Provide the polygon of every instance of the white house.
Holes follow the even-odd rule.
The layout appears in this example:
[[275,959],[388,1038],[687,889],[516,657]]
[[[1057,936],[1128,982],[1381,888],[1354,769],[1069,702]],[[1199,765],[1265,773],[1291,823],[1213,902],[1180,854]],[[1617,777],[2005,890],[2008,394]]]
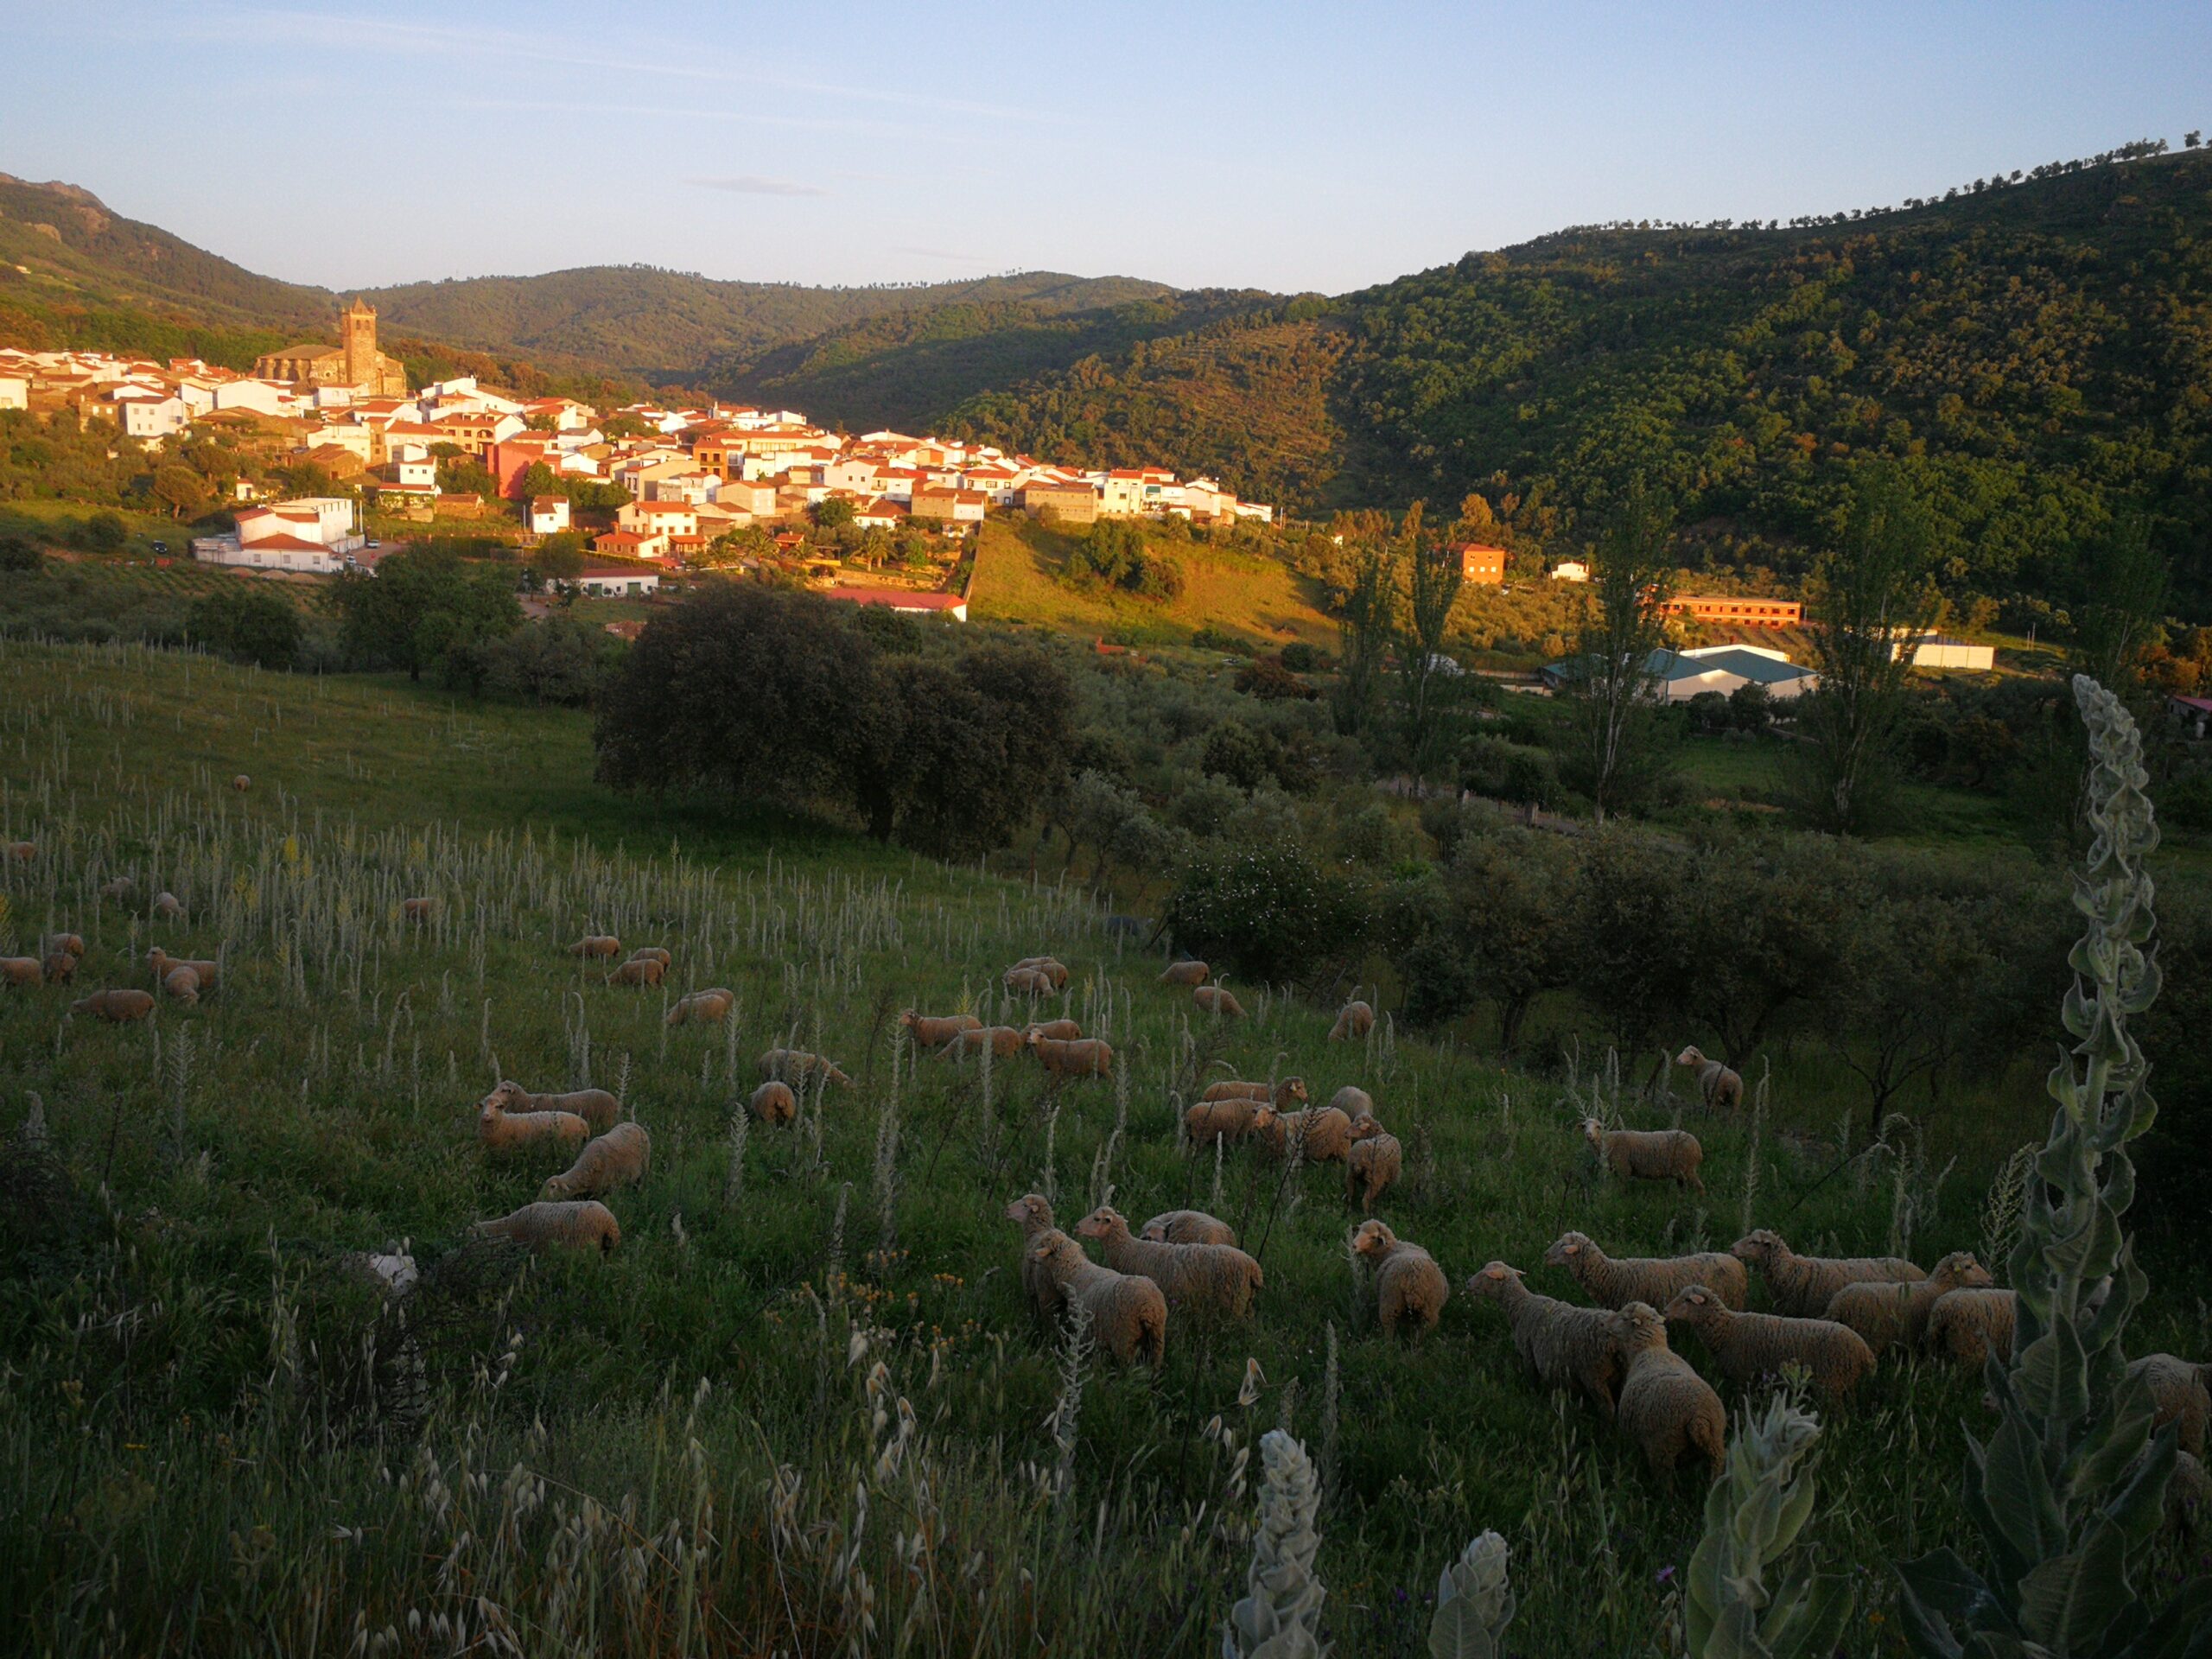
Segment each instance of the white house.
[[364,545],[364,539],[353,529],[354,503],[347,498],[303,498],[238,512],[234,535],[193,539],[193,557],[204,563],[316,574],[333,574]]
[[181,397],[120,397],[115,404],[119,429],[126,435],[156,442],[188,428],[191,412]]
[[297,398],[289,388],[270,382],[246,378],[219,384],[213,390],[213,408],[218,410],[242,410],[270,416],[289,416],[297,410]]
[[1549,571],[1550,580],[1575,583],[1587,583],[1590,574],[1586,562],[1571,559],[1561,561]]
[[1894,649],[1895,655],[1904,656],[1910,648],[1911,667],[1926,670],[1945,670],[1988,672],[1994,670],[1995,648],[1988,645],[1978,645],[1955,639],[1925,634],[1914,642],[1898,641]]
[[0,378],[0,409],[24,409],[28,407],[29,380],[25,377],[10,375]]
[[676,536],[696,536],[699,528],[697,505],[682,501],[639,500],[625,505],[618,512],[618,526],[623,530],[645,535]]
[[566,531],[570,526],[570,503],[564,495],[540,495],[531,498],[529,512],[529,528],[533,534],[544,535]]
[[602,597],[641,596],[656,593],[661,578],[658,572],[628,568],[599,568],[582,570],[570,584],[586,593]]

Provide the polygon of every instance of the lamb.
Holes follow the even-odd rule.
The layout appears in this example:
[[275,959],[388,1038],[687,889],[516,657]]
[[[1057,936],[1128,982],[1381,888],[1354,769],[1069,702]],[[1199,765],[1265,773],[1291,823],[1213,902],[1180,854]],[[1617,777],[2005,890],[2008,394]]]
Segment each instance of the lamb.
[[723,1020],[734,1005],[734,994],[726,988],[714,988],[687,994],[671,1006],[664,1023],[672,1028],[691,1021],[718,1023]]
[[1822,1258],[1796,1255],[1774,1230],[1759,1228],[1732,1244],[1729,1254],[1761,1269],[1775,1312],[1790,1317],[1821,1317],[1837,1290],[1848,1282],[1915,1282],[1927,1276],[1923,1269],[1904,1258]]
[[1363,1214],[1371,1214],[1377,1200],[1398,1179],[1402,1168],[1402,1147],[1397,1138],[1387,1133],[1371,1114],[1363,1112],[1352,1120],[1346,1162],[1346,1203],[1357,1201]]
[[2178,1443],[2183,1452],[2201,1457],[2204,1449],[2208,1418],[2212,1418],[2212,1364],[2193,1363],[2171,1354],[2153,1353],[2133,1361],[2127,1366],[2127,1375],[2145,1376],[2156,1409],[2152,1427],[2154,1433],[2170,1422],[2179,1423]]
[[1695,1070],[1703,1101],[1707,1109],[1737,1108],[1741,1105],[1743,1085],[1740,1075],[1718,1060],[1708,1058],[1694,1046],[1686,1046],[1676,1058],[1676,1065]]
[[1224,988],[1201,984],[1193,990],[1194,1001],[1201,1012],[1224,1018],[1241,1018],[1244,1016],[1244,1010],[1233,995]]
[[1204,984],[1211,973],[1209,964],[1201,960],[1188,959],[1170,963],[1159,977],[1161,983],[1175,986],[1198,987]]
[[1294,1103],[1310,1101],[1309,1090],[1301,1077],[1290,1077],[1271,1085],[1263,1081],[1224,1080],[1210,1084],[1202,1094],[1201,1101],[1212,1102],[1230,1099],[1247,1099],[1256,1102],[1272,1101],[1279,1110],[1290,1110]]
[[478,1139],[486,1150],[505,1153],[551,1141],[581,1143],[589,1136],[590,1126],[582,1116],[565,1111],[505,1111],[495,1094],[480,1103],[478,1123]]
[[1054,993],[1065,989],[1070,976],[1069,969],[1057,959],[1048,955],[1026,957],[1016,963],[1009,971],[1030,971],[1043,975]]
[[630,959],[633,961],[652,961],[658,963],[664,970],[672,965],[672,954],[664,947],[638,947],[632,951]]
[[1185,1109],[1184,1121],[1187,1140],[1195,1147],[1209,1146],[1220,1140],[1241,1141],[1252,1129],[1256,1111],[1263,1103],[1239,1096],[1196,1103]]
[[65,951],[55,951],[44,956],[41,965],[42,976],[47,982],[59,983],[73,979],[79,960],[77,956]]
[[604,976],[605,982],[610,985],[630,987],[655,987],[661,983],[665,973],[664,964],[651,957],[632,957]]
[[1166,1300],[1160,1287],[1146,1276],[1126,1274],[1090,1262],[1075,1239],[1055,1228],[1043,1233],[1032,1250],[1032,1257],[1041,1264],[1060,1300],[1079,1302],[1089,1313],[1095,1340],[1110,1355],[1122,1361],[1137,1360],[1157,1367],[1164,1358],[1167,1313]]
[[1036,1250],[1045,1236],[1054,1230],[1054,1219],[1048,1200],[1033,1192],[1007,1205],[1004,1217],[1020,1224],[1022,1234],[1020,1280],[1026,1300],[1039,1321],[1049,1325],[1060,1311],[1063,1300],[1060,1285]]
[[136,892],[135,880],[126,874],[113,878],[99,889],[100,898],[126,903]]
[[185,912],[183,905],[173,893],[164,891],[156,894],[150,906],[150,912],[156,918],[166,920],[181,919]]
[[940,1052],[944,1056],[962,1060],[988,1049],[995,1058],[1009,1058],[1019,1053],[1027,1045],[1027,1033],[1022,1028],[1006,1026],[980,1027],[957,1034]]
[[109,988],[71,1003],[71,1014],[98,1017],[116,1023],[131,1022],[147,1018],[154,1009],[156,1001],[150,994],[138,989]]
[[196,1005],[200,999],[201,980],[196,970],[188,965],[172,968],[161,981],[162,991],[172,999],[188,1006]]
[[979,1029],[982,1024],[976,1016],[965,1014],[939,1017],[921,1016],[915,1009],[908,1008],[899,1015],[900,1023],[918,1046],[934,1048],[951,1040],[963,1032]]
[[542,1200],[594,1198],[620,1186],[637,1185],[643,1180],[650,1163],[651,1145],[649,1133],[635,1122],[624,1122],[583,1146],[569,1170],[546,1180],[539,1196]]
[[1375,1023],[1375,1014],[1370,1003],[1356,998],[1344,1004],[1328,1035],[1329,1041],[1359,1040],[1368,1036]]
[[1701,1192],[1705,1191],[1699,1170],[1703,1156],[1701,1144],[1689,1132],[1675,1129],[1649,1131],[1605,1130],[1595,1117],[1584,1120],[1584,1135],[1604,1165],[1618,1177],[1669,1181]]
[[1378,1218],[1363,1222],[1353,1239],[1353,1249],[1373,1263],[1378,1319],[1385,1336],[1394,1335],[1401,1323],[1411,1322],[1418,1337],[1434,1328],[1448,1295],[1448,1283],[1441,1269],[1424,1248],[1398,1239],[1391,1229]]
[[1111,1075],[1115,1052],[1103,1039],[1053,1039],[1032,1031],[1027,1037],[1027,1046],[1034,1052],[1047,1071],[1056,1077],[1104,1077]]
[[1577,1394],[1588,1400],[1609,1421],[1614,1416],[1616,1396],[1624,1369],[1614,1340],[1612,1309],[1573,1306],[1526,1290],[1522,1273],[1502,1261],[1493,1261],[1465,1282],[1467,1294],[1498,1301],[1509,1319],[1514,1347],[1532,1379],[1545,1389]]
[[1257,1261],[1231,1244],[1176,1243],[1141,1240],[1132,1234],[1125,1217],[1109,1206],[1101,1206],[1076,1225],[1078,1235],[1100,1240],[1107,1264],[1120,1272],[1141,1274],[1157,1283],[1169,1302],[1190,1311],[1240,1319],[1248,1313],[1264,1281]]
[[748,1102],[748,1109],[753,1116],[772,1128],[790,1123],[796,1116],[797,1103],[793,1090],[785,1082],[772,1080],[762,1084],[753,1092]]
[[199,977],[198,989],[211,993],[217,988],[219,965],[215,961],[202,959],[185,959],[170,957],[157,945],[148,950],[146,959],[153,969],[157,982],[165,981],[172,970],[180,967],[191,969]]
[[1308,1164],[1347,1161],[1351,1141],[1351,1120],[1337,1109],[1325,1107],[1285,1114],[1268,1103],[1262,1101],[1255,1109],[1252,1129],[1271,1156],[1284,1156],[1291,1145],[1302,1142],[1302,1160]]
[[1898,1342],[1917,1348],[1924,1336],[1930,1313],[1937,1299],[1955,1288],[1991,1287],[1994,1281],[1971,1252],[1954,1252],[1941,1259],[1925,1279],[1906,1281],[1858,1281],[1838,1287],[1826,1306],[1823,1317],[1850,1326],[1861,1336],[1878,1359]]
[[611,1253],[620,1243],[620,1229],[611,1211],[595,1200],[569,1201],[540,1201],[526,1205],[505,1217],[477,1224],[474,1230],[480,1236],[508,1241],[535,1249],[555,1246],[585,1249],[596,1249],[602,1254]]
[[820,1079],[849,1088],[852,1079],[831,1061],[810,1052],[775,1046],[763,1054],[761,1062],[764,1077],[788,1082]]
[[1703,1456],[1717,1471],[1725,1463],[1727,1415],[1717,1394],[1668,1343],[1665,1321],[1649,1304],[1635,1300],[1610,1315],[1611,1339],[1624,1367],[1616,1408],[1616,1427],[1641,1446],[1655,1474],[1673,1475],[1686,1455]]
[[1001,982],[1008,994],[1032,998],[1036,998],[1052,995],[1055,990],[1049,975],[1039,969],[1018,967],[1007,969]]
[[1742,1262],[1723,1252],[1707,1252],[1671,1258],[1609,1258],[1593,1241],[1580,1231],[1568,1231],[1554,1243],[1543,1258],[1548,1265],[1564,1268],[1591,1299],[1600,1306],[1618,1310],[1636,1300],[1662,1306],[1691,1284],[1703,1284],[1713,1289],[1731,1310],[1742,1310],[1747,1303],[1748,1275]]
[[1178,1210],[1158,1215],[1147,1221],[1138,1233],[1141,1240],[1176,1244],[1214,1244],[1236,1246],[1238,1242],[1234,1228],[1210,1215],[1193,1210]]
[[1025,1028],[1025,1040],[1038,1036],[1059,1041],[1071,1041],[1082,1039],[1083,1033],[1079,1022],[1070,1018],[1057,1018],[1050,1020],[1032,1023]]
[[568,954],[575,958],[610,959],[619,955],[621,948],[619,938],[613,936],[587,936],[568,948]]
[[59,953],[66,954],[74,958],[81,958],[86,953],[86,944],[82,937],[73,933],[53,933],[42,937],[40,942],[38,954],[42,957]]
[[1696,1330],[1724,1373],[1738,1384],[1745,1387],[1792,1363],[1808,1367],[1814,1388],[1834,1399],[1847,1394],[1873,1370],[1877,1362],[1872,1349],[1854,1330],[1832,1320],[1732,1312],[1707,1287],[1694,1284],[1676,1294],[1664,1314],[1669,1321],[1679,1319]]
[[247,774],[241,773],[234,775],[230,786],[236,791],[241,793],[246,792],[251,788],[251,779]]
[[566,1092],[532,1093],[512,1080],[502,1079],[482,1104],[496,1104],[501,1110],[511,1113],[564,1112],[582,1117],[595,1133],[607,1130],[619,1122],[621,1104],[611,1092],[595,1088]]
[[416,922],[426,922],[433,917],[436,909],[436,900],[430,897],[412,897],[403,899],[400,907],[403,919]]
[[1344,1113],[1348,1117],[1356,1118],[1363,1112],[1375,1116],[1375,1103],[1369,1092],[1352,1084],[1339,1087],[1328,1103],[1331,1107]]
[[36,957],[0,957],[0,976],[10,987],[38,985],[45,982],[44,963]]

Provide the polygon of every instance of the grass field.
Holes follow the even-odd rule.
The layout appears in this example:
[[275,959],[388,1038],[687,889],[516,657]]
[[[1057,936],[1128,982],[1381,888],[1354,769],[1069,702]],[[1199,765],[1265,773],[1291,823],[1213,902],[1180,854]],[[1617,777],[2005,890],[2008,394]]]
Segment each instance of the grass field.
[[[0,993],[0,1624],[11,1650],[46,1653],[1211,1654],[1249,1558],[1254,1440],[1279,1424],[1305,1438],[1327,1474],[1319,1567],[1338,1654],[1419,1655],[1437,1571],[1485,1526],[1510,1540],[1522,1608],[1510,1647],[1523,1656],[1669,1655],[1702,1484],[1661,1481],[1593,1416],[1523,1382],[1497,1312],[1457,1294],[1423,1344],[1382,1337],[1347,1262],[1338,1173],[1179,1153],[1174,1103],[1218,1070],[1368,1087],[1408,1159],[1381,1213],[1461,1281],[1495,1256],[1580,1300],[1541,1252],[1567,1227],[1625,1254],[1723,1244],[1757,1224],[1811,1251],[1985,1249],[1984,1198],[2003,1153],[2040,1133],[2046,1109],[2031,1068],[1985,1084],[1916,1144],[1836,1168],[1839,1083],[1794,1066],[1762,1114],[1728,1121],[1614,1088],[1598,1054],[1572,1079],[1517,1075],[1484,1054],[1395,1038],[1327,1044],[1329,1013],[1244,986],[1248,1020],[1214,1027],[1078,894],[928,865],[798,823],[666,814],[593,785],[582,715],[470,707],[389,682],[277,677],[139,649],[0,645],[0,831],[38,847],[1,874],[12,949],[57,926],[86,937],[76,984]],[[1234,1223],[1267,1275],[1255,1318],[1211,1332],[1177,1315],[1157,1373],[1071,1360],[1026,1316],[1007,1201],[1044,1191],[1065,1225],[1106,1194],[1131,1218],[1192,1203]],[[1961,1426],[1981,1422],[1980,1379],[1905,1360],[1832,1414],[1810,1537],[1862,1592],[1851,1654],[1898,1653],[1889,1561],[1958,1535]],[[493,1159],[474,1141],[474,1103],[500,1073],[537,1089],[607,1086],[654,1138],[647,1180],[609,1198],[625,1237],[610,1256],[520,1259],[467,1230],[531,1199],[564,1157]],[[1075,969],[1062,1009],[1116,1045],[1116,1077],[1053,1090],[1026,1058],[987,1072],[901,1050],[898,1010],[995,1012],[1000,969],[1048,949]],[[1681,1118],[1707,1145],[1702,1196],[1597,1179],[1573,1129],[1592,1104],[1643,1125]],[[70,995],[146,981],[148,944],[223,962],[218,992],[123,1027],[65,1014]],[[735,1130],[763,1049],[793,1039],[843,1064],[855,1084],[810,1101],[795,1128]],[[2145,1241],[2154,1298],[2129,1347],[2202,1353],[2212,1329],[2183,1268]],[[600,929],[675,953],[665,990],[610,988],[562,948]],[[667,1028],[666,995],[720,983],[739,998],[729,1025]],[[423,1275],[406,1299],[384,1300],[353,1255],[404,1244]],[[96,895],[118,872],[185,901],[181,924]],[[436,899],[429,925],[402,921],[401,898]]]
[[1239,635],[1261,650],[1302,640],[1331,650],[1337,645],[1337,625],[1319,608],[1319,595],[1311,579],[1296,575],[1277,559],[1193,543],[1163,543],[1166,550],[1183,564],[1185,592],[1171,604],[1154,604],[1131,596],[1077,591],[1058,579],[1071,538],[1032,520],[988,518],[981,531],[971,601],[971,615],[1137,645],[1185,645],[1202,628]]

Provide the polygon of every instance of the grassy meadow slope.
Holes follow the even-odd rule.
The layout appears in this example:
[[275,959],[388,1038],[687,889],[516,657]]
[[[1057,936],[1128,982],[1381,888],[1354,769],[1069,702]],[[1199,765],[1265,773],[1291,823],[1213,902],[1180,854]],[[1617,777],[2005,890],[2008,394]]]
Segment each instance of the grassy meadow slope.
[[[87,938],[76,985],[0,994],[0,1627],[25,1651],[447,1651],[476,1644],[537,1654],[841,1652],[863,1624],[910,1653],[1207,1654],[1244,1572],[1256,1434],[1288,1423],[1329,1471],[1319,1565],[1339,1653],[1417,1653],[1438,1566],[1492,1525],[1513,1544],[1523,1655],[1643,1652],[1670,1617],[1699,1516],[1695,1482],[1664,1484],[1591,1416],[1524,1385],[1497,1313],[1457,1294],[1424,1345],[1384,1340],[1347,1265],[1337,1173],[1179,1154],[1173,1102],[1216,1070],[1364,1084],[1408,1151],[1408,1179],[1381,1211],[1459,1280],[1497,1255],[1572,1295],[1540,1255],[1560,1230],[1579,1226],[1619,1251],[1679,1249],[1772,1224],[1804,1249],[1882,1250],[1908,1205],[1916,1255],[1983,1245],[1982,1196],[2007,1151],[2040,1132],[2045,1109],[2031,1071],[1985,1085],[1906,1160],[1864,1159],[1827,1179],[1840,1095],[1788,1085],[1752,1122],[1616,1098],[1603,1076],[1567,1084],[1506,1073],[1482,1055],[1393,1039],[1329,1046],[1326,1014],[1248,987],[1249,1021],[1214,1028],[1080,895],[921,864],[807,826],[669,817],[592,785],[580,715],[469,707],[382,680],[301,680],[138,650],[0,646],[0,829],[38,848],[0,873],[12,943],[61,925]],[[1023,1312],[1007,1199],[1035,1187],[1071,1222],[1107,1191],[1131,1217],[1195,1202],[1236,1223],[1268,1274],[1256,1319],[1211,1334],[1179,1316],[1156,1376],[1091,1360],[1057,1435],[1063,1363]],[[1961,1420],[1978,1420],[1979,1379],[1899,1363],[1833,1417],[1815,1534],[1885,1609],[1888,1560],[1956,1534]],[[608,1258],[520,1261],[466,1230],[529,1199],[562,1160],[482,1154],[472,1104],[497,1072],[537,1088],[614,1087],[654,1140],[648,1179],[609,1198],[625,1239]],[[1027,1058],[986,1073],[898,1049],[899,1008],[994,1012],[999,969],[1047,948],[1075,969],[1063,1008],[1116,1043],[1117,1077],[1052,1091]],[[1572,1128],[1590,1099],[1694,1125],[1708,1147],[1702,1197],[1595,1179]],[[593,928],[674,951],[673,991],[719,982],[739,996],[731,1026],[668,1029],[662,991],[609,988],[562,950]],[[221,989],[139,1027],[64,1017],[69,995],[143,980],[148,944],[223,961]],[[797,1129],[732,1131],[762,1049],[791,1037],[842,1062],[856,1085],[810,1103]],[[2131,1343],[2198,1352],[2212,1331],[2153,1247],[2154,1301]],[[424,1277],[404,1302],[383,1303],[351,1257],[407,1240]],[[124,871],[187,902],[181,925],[95,896]],[[1876,1625],[1857,1625],[1852,1654],[1895,1650]],[[428,926],[403,923],[400,898],[439,901]]]

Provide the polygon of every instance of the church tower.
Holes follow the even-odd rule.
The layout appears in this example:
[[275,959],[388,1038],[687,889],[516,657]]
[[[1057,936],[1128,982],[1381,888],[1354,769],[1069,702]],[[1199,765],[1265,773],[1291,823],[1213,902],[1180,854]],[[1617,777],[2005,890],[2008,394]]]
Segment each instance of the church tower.
[[377,344],[376,312],[358,296],[340,316],[340,345],[344,359],[344,378],[346,385],[374,391],[380,391]]

